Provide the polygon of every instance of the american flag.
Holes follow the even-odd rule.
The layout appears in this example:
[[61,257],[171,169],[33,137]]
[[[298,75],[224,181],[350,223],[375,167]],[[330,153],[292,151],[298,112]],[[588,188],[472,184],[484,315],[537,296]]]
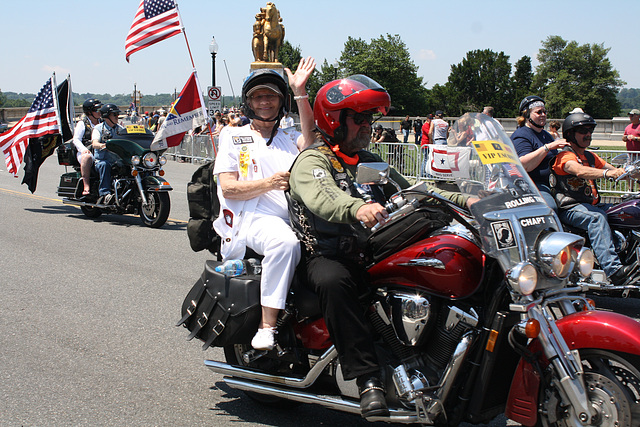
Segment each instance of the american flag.
[[506,163],[505,168],[510,176],[513,176],[522,177],[522,175],[516,166],[512,164],[507,164]]
[[141,0],[140,4],[131,27],[127,36],[125,44],[125,52],[127,63],[131,54],[137,51],[180,33],[181,31],[181,26],[177,7],[173,0]]
[[26,116],[21,119],[11,130],[0,135],[0,150],[4,153],[7,170],[16,177],[24,156],[29,138],[37,138],[49,134],[60,133],[59,121],[56,104],[53,97],[53,80],[51,77],[41,89],[35,99]]

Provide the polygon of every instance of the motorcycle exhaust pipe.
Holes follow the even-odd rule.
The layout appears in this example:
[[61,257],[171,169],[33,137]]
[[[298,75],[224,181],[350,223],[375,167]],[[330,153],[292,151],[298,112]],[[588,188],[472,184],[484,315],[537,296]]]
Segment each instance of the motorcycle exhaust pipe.
[[247,369],[239,366],[234,366],[224,363],[211,360],[205,360],[205,366],[217,373],[228,376],[274,384],[279,384],[300,389],[309,387],[314,383],[328,364],[337,358],[337,350],[332,345],[319,359],[304,378],[285,377]]
[[[261,384],[247,380],[232,378],[224,378],[224,381],[230,386],[236,389],[267,395],[308,404],[316,404],[331,409],[358,415],[361,414],[360,406],[358,401],[344,399],[340,396],[318,395],[297,390],[291,390],[285,389],[269,384]],[[381,421],[382,422],[406,424],[412,424],[420,422],[420,421],[414,412],[402,409],[389,408],[390,417],[373,417],[367,418],[368,421],[375,422]]]

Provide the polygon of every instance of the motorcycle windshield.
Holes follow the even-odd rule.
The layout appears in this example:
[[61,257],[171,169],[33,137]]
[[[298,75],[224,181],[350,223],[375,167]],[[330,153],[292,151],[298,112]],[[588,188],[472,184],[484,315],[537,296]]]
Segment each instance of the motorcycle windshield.
[[478,113],[467,113],[453,124],[447,141],[446,156],[451,176],[462,193],[477,200],[470,208],[471,212],[479,227],[483,248],[489,255],[499,260],[505,270],[522,261],[526,261],[533,256],[536,241],[543,232],[561,230],[556,216],[552,209],[547,205],[520,162],[513,144],[500,124],[489,116]]

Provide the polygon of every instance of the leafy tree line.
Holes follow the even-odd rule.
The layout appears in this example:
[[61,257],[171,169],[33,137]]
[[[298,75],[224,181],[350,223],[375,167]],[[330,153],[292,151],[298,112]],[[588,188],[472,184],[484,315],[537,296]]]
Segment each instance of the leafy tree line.
[[[640,89],[620,89],[625,84],[606,56],[610,49],[601,44],[580,45],[574,41],[567,41],[558,36],[550,36],[544,40],[536,57],[539,64],[534,71],[530,57],[522,56],[512,66],[509,55],[487,49],[469,51],[460,63],[452,65],[447,82],[427,89],[422,77],[417,76],[418,70],[400,36],[387,34],[368,42],[360,38],[348,37],[336,66],[330,65],[325,58],[308,81],[308,90],[312,102],[319,88],[329,80],[354,74],[365,74],[384,86],[392,97],[392,115],[422,116],[441,109],[449,116],[458,116],[469,111],[481,111],[484,105],[493,105],[497,117],[517,117],[519,103],[526,95],[537,94],[545,99],[550,117],[557,118],[563,117],[574,108],[579,107],[597,118],[609,118],[622,115],[632,108],[640,108]],[[280,60],[284,66],[295,70],[302,56],[302,51],[285,40],[280,51]],[[87,94],[74,94],[74,101],[78,106],[87,97],[95,97],[106,103],[110,102],[129,106],[131,95]],[[0,106],[29,106],[35,95],[0,92]],[[169,105],[173,99],[172,93],[143,96],[142,105]],[[239,98],[225,97],[223,105],[238,105]]]
[[[469,111],[481,111],[484,105],[493,105],[497,117],[517,117],[519,103],[527,95],[536,94],[542,96],[546,101],[550,117],[563,117],[574,108],[580,107],[597,118],[607,118],[622,115],[623,109],[640,108],[640,89],[619,90],[626,83],[620,79],[618,71],[614,69],[607,56],[610,49],[601,44],[590,44],[580,45],[574,41],[568,42],[558,36],[550,36],[544,40],[536,58],[539,64],[534,71],[530,57],[524,56],[518,59],[512,67],[509,55],[488,49],[469,51],[461,63],[452,65],[447,83],[434,85],[431,89],[426,89],[422,78],[417,75],[418,68],[412,60],[404,43],[399,36],[386,34],[369,42],[349,37],[345,44],[336,68],[324,61],[309,80],[309,94],[312,99],[323,84],[335,78],[356,74],[365,74],[378,82],[389,91],[392,101],[392,115],[424,115],[441,109],[449,116],[457,116]],[[300,47],[294,47],[286,40],[281,50],[281,62],[294,70],[302,56]]]

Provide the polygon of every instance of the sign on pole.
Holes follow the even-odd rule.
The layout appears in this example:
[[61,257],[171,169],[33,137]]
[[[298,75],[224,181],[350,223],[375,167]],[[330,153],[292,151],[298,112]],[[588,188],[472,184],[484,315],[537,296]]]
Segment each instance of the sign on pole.
[[221,103],[222,94],[221,87],[217,86],[209,86],[207,91],[208,103],[208,108],[209,114],[212,118],[216,110],[220,112],[222,108]]

